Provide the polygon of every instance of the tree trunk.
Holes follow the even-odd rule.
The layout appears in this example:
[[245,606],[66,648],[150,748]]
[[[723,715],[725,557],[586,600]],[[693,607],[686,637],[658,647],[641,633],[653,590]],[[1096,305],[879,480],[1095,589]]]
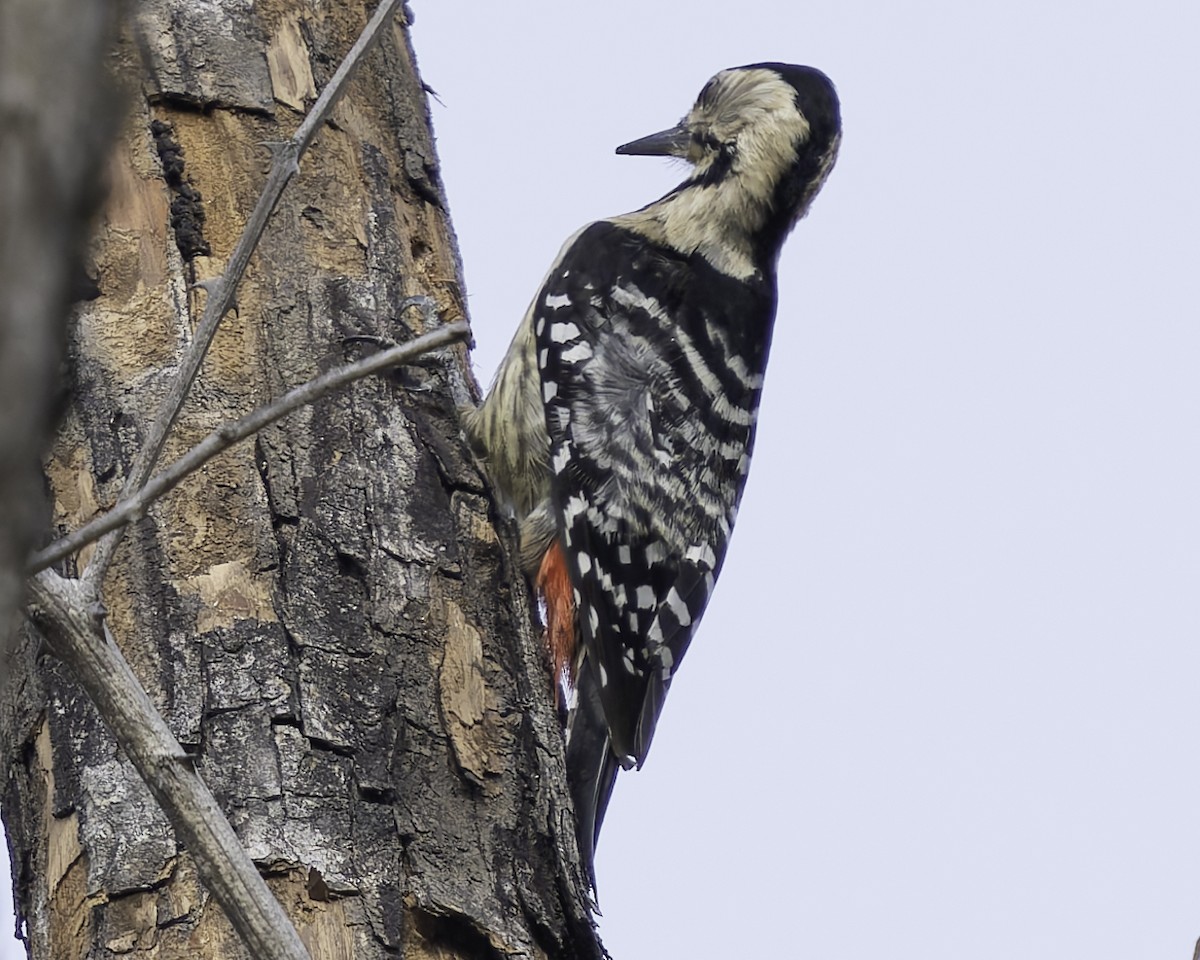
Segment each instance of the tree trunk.
[[[549,674],[531,625],[528,595],[490,512],[489,496],[461,441],[455,408],[475,391],[462,349],[383,377],[364,380],[280,422],[194,474],[131,529],[102,585],[109,626],[135,671],[222,806],[316,958],[435,957],[595,957],[600,955],[579,870]],[[203,280],[220,274],[261,188],[273,142],[288,138],[370,13],[357,4],[155,0],[143,3],[115,62],[134,91],[110,170],[111,192],[90,256],[100,295],[79,307],[69,335],[70,403],[46,469],[56,531],[72,530],[113,504],[204,303]],[[432,144],[426,102],[403,23],[397,19],[364,63],[282,198],[162,456],[169,462],[214,428],[327,368],[423,332],[419,316],[398,306],[410,295],[432,296],[445,323],[464,315],[461,276]],[[248,957],[149,793],[71,676],[27,630],[2,701],[3,800],[25,933],[33,957]],[[89,547],[65,573],[87,565]]]

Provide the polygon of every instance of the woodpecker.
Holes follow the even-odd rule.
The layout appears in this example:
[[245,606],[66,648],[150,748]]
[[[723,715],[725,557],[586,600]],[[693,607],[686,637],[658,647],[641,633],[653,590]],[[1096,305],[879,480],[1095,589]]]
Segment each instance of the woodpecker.
[[782,243],[817,195],[835,163],[841,136],[840,105],[832,82],[815,68],[779,63],[759,63],[720,71],[704,86],[691,110],[676,126],[618,147],[617,154],[677,157],[691,165],[689,176],[666,195],[639,210],[589,224],[567,241],[524,317],[481,408],[464,412],[465,432],[499,496],[520,520],[521,563],[541,597],[555,678],[574,686],[575,700],[567,720],[567,767],[577,818],[579,848],[594,888],[593,851],[618,771],[644,763],[663,702],[720,573],[748,471],[777,301],[776,269]]

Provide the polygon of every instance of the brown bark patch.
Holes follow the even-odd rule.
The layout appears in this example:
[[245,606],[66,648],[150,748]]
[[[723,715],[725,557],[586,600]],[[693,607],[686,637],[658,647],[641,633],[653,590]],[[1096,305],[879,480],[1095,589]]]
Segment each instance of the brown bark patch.
[[159,942],[158,917],[158,895],[153,892],[139,892],[113,899],[104,914],[104,926],[100,938],[106,948],[113,953],[122,954],[155,950]]
[[89,452],[86,447],[80,446],[67,451],[65,461],[57,458],[49,459],[45,465],[54,497],[54,522],[56,526],[67,529],[79,527],[96,516],[100,509],[94,478],[92,473]]
[[78,816],[73,812],[65,817],[55,817],[53,808],[55,793],[53,753],[49,726],[44,720],[35,738],[36,762],[44,784],[42,824],[47,878],[49,927],[48,932],[52,955],[63,960],[85,957],[93,941],[92,920],[92,905],[87,894],[87,862],[80,845]]
[[276,100],[297,111],[303,111],[308,100],[316,99],[316,91],[309,61],[309,51],[296,18],[288,17],[280,21],[267,49],[267,62],[274,96]]
[[70,960],[87,957],[93,941],[92,916],[93,903],[87,897],[87,866],[81,857],[71,864],[49,901],[49,931],[50,953],[56,960]]
[[[160,170],[149,168],[154,154],[149,148],[146,134],[139,130],[137,135],[129,135],[114,152],[109,167],[111,188],[103,225],[105,243],[93,246],[105,259],[97,265],[100,273],[99,285],[104,295],[112,298],[113,307],[129,305],[137,294],[159,293],[168,273],[165,247],[169,206],[167,191]],[[127,120],[127,130],[135,130],[146,115],[136,113]]]
[[503,772],[502,745],[496,741],[496,732],[489,720],[481,633],[466,618],[461,608],[455,601],[448,599],[444,602],[446,622],[445,642],[439,680],[441,704],[456,761],[464,775],[488,794],[499,793],[499,787],[491,780]]
[[180,593],[198,596],[202,605],[198,614],[196,630],[202,634],[221,627],[232,627],[237,620],[255,620],[272,623],[277,620],[271,597],[270,583],[263,579],[254,577],[245,558],[240,558],[229,562],[214,564],[206,572],[174,583]]

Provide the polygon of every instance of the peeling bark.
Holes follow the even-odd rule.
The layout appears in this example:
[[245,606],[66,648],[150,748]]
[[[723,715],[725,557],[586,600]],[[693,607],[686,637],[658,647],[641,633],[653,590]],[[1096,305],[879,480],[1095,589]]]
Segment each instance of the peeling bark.
[[[282,901],[314,957],[597,957],[599,953],[577,860],[548,670],[531,630],[527,591],[494,524],[487,492],[461,440],[454,409],[475,391],[460,348],[453,363],[438,359],[359,383],[290,416],[198,471],[129,531],[102,586],[110,625],[130,663]],[[366,20],[359,6],[156,0],[138,6],[140,40],[118,48],[118,68],[140,87],[111,162],[112,193],[90,255],[100,295],[80,307],[70,341],[71,403],[46,468],[56,531],[73,529],[115,503],[146,427],[173,374],[205,296],[194,283],[219,274],[255,201],[270,159],[263,145],[286,138]],[[423,332],[418,314],[398,310],[409,295],[434,297],[443,322],[464,316],[461,274],[438,174],[424,95],[404,28],[398,22],[357,75],[282,199],[163,455],[171,460],[220,424],[367,348],[362,337],[401,342]],[[244,957],[246,950],[202,885],[164,816],[70,675],[27,636],[3,701],[4,813],[10,832],[22,916],[34,957],[175,956]]]

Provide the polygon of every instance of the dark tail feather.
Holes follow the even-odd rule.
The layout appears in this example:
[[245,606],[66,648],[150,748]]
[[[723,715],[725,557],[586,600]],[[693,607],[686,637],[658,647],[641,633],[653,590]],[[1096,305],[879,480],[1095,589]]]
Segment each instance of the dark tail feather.
[[593,891],[596,887],[593,858],[597,840],[618,771],[620,767],[612,749],[598,689],[590,665],[585,663],[578,673],[576,702],[569,718],[566,748],[567,776],[575,808],[577,827],[577,840],[583,864]]
[[670,680],[663,680],[657,674],[653,674],[649,680],[634,737],[634,755],[637,759],[637,767],[639,771],[648,753],[670,684]]

